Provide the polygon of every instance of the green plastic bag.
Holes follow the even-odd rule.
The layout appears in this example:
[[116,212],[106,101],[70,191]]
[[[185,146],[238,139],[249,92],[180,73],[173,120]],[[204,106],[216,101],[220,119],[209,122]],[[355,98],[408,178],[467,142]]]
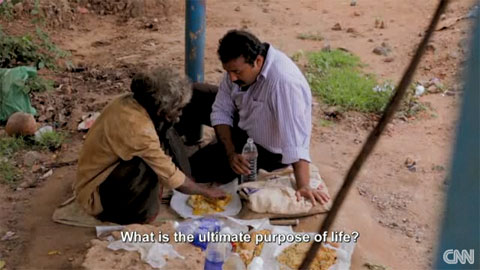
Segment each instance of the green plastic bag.
[[9,116],[14,113],[19,111],[35,115],[36,111],[31,105],[29,94],[30,89],[24,85],[27,79],[37,76],[36,68],[32,67],[21,66],[9,69],[0,69],[0,123],[8,120]]

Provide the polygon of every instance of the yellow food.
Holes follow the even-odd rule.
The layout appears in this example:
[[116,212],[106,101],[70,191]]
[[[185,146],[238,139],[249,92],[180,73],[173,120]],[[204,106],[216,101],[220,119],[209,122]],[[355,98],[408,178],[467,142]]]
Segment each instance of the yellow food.
[[240,257],[245,264],[247,267],[253,259],[255,257],[260,256],[263,248],[264,243],[262,242],[257,245],[255,245],[255,241],[256,237],[257,234],[268,235],[272,234],[270,230],[259,230],[261,231],[250,232],[251,237],[252,241],[248,242],[242,242],[236,243],[236,247],[235,252],[239,254]]
[[[288,267],[293,270],[298,270],[305,256],[312,244],[313,243],[297,243],[292,245],[287,248],[278,256],[277,260]],[[312,270],[328,270],[331,266],[335,264],[336,260],[336,250],[326,247],[322,245],[312,263],[309,269]]]
[[194,215],[203,215],[212,214],[218,212],[224,212],[225,208],[230,202],[232,198],[231,194],[227,194],[225,198],[221,199],[213,199],[206,197],[202,195],[191,195],[187,201],[188,205],[192,207]]

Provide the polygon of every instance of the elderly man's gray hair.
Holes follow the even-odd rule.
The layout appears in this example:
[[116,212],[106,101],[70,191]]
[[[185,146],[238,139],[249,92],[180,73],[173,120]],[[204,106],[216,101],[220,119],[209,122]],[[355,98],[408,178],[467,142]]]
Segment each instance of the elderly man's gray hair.
[[190,101],[192,94],[191,84],[185,76],[179,74],[170,68],[160,67],[146,73],[137,73],[132,80],[131,89],[134,94],[134,98],[144,107],[149,111],[154,111],[158,116],[162,115],[168,120],[174,122],[178,121],[182,108]]

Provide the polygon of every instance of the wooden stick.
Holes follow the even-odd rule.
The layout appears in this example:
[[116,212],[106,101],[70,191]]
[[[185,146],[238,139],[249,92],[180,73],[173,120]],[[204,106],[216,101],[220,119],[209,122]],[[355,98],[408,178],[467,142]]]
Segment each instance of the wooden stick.
[[273,219],[275,220],[270,220],[270,224],[272,225],[281,226],[295,226],[299,224],[299,219]]

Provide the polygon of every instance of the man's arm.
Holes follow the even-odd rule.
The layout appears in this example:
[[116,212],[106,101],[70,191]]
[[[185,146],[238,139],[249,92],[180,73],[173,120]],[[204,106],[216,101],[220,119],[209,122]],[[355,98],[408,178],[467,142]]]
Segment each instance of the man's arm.
[[309,161],[310,161],[309,152],[309,146],[311,130],[311,94],[308,86],[299,81],[284,81],[278,84],[278,88],[271,97],[271,105],[277,120],[277,124],[280,132],[282,147],[282,163],[287,164],[292,164],[297,185],[297,190],[296,194],[298,201],[302,197],[309,199],[315,206],[316,202],[324,203],[328,201],[328,195],[320,190],[310,188]]
[[218,125],[214,127],[217,137],[225,147],[226,154],[229,160],[230,165],[233,171],[238,174],[244,175],[249,174],[249,165],[245,158],[240,154],[236,153],[234,144],[233,143],[231,133],[231,127],[228,125]]
[[315,205],[317,200],[322,204],[327,203],[330,197],[325,193],[318,189],[314,189],[310,188],[310,178],[309,163],[304,160],[300,160],[292,164],[296,181],[297,187],[297,193],[296,191],[297,200],[299,200],[302,196],[308,199]]
[[229,156],[235,154],[235,148],[232,140],[231,131],[231,127],[225,124],[221,124],[214,127],[217,138],[219,139],[224,146],[227,156]]
[[200,185],[199,185],[186,176],[185,180],[182,185],[177,188],[177,190],[183,193],[188,194],[199,194],[212,198],[220,198],[225,197],[225,192],[222,190],[217,188],[207,187]]

